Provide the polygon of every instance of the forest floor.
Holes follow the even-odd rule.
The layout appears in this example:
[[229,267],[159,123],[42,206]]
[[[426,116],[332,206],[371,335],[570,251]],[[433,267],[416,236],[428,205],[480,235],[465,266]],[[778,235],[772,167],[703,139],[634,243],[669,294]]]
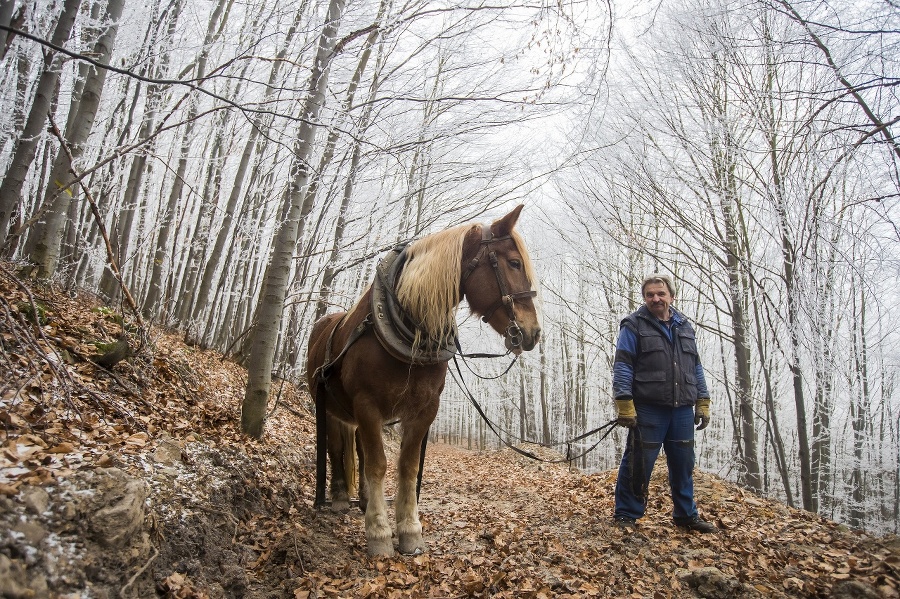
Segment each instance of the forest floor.
[[710,474],[696,473],[696,496],[702,515],[721,529],[709,536],[672,528],[663,466],[654,474],[648,515],[633,532],[611,526],[614,471],[587,475],[566,467],[532,461],[509,450],[478,452],[441,444],[428,446],[420,508],[428,550],[422,555],[372,559],[366,554],[362,514],[355,508],[343,513],[314,509],[314,423],[307,394],[279,382],[263,440],[249,440],[237,430],[246,372],[219,354],[187,345],[180,336],[156,329],[136,354],[106,370],[93,360],[121,335],[120,318],[91,297],[21,283],[9,264],[0,266],[0,597],[126,598],[131,597],[205,598],[420,597],[625,597],[648,598],[693,597],[900,597],[900,540],[851,530],[816,516],[757,496]]

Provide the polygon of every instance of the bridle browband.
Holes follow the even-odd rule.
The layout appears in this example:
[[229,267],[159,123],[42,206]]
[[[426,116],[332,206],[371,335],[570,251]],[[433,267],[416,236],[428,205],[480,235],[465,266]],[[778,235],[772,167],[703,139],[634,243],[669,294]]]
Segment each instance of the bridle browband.
[[514,300],[537,296],[537,292],[533,290],[522,291],[510,293],[508,289],[507,281],[502,275],[496,252],[489,247],[493,243],[512,239],[511,235],[500,237],[494,237],[489,223],[482,226],[482,236],[478,253],[469,263],[461,279],[463,284],[479,265],[483,254],[487,251],[488,259],[495,275],[500,293],[500,297],[493,305],[488,308],[482,317],[482,321],[487,323],[499,307],[505,306],[509,321],[506,331],[506,337],[513,348],[521,346],[523,339],[523,332],[515,317],[514,306]]

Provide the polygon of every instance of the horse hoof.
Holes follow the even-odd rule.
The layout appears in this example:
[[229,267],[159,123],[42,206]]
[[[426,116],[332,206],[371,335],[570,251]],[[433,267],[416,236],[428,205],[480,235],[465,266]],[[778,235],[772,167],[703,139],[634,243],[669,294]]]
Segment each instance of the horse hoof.
[[390,540],[383,542],[370,542],[368,548],[368,555],[371,557],[393,557],[395,552],[394,551],[393,546]]
[[426,547],[421,535],[405,539],[401,536],[399,543],[399,553],[406,555],[419,555],[425,552]]
[[333,500],[331,506],[332,512],[344,512],[350,510],[350,502],[346,500]]

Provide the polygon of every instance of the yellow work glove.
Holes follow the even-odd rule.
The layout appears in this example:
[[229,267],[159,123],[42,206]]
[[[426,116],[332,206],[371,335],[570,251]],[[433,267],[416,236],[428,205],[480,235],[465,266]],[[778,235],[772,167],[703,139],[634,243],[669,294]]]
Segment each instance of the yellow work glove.
[[615,400],[617,412],[617,424],[627,428],[634,428],[637,424],[637,416],[633,400],[629,398],[630,399],[623,399]]
[[703,430],[708,426],[710,419],[710,398],[699,398],[695,404],[695,413],[694,424],[699,426],[695,430]]

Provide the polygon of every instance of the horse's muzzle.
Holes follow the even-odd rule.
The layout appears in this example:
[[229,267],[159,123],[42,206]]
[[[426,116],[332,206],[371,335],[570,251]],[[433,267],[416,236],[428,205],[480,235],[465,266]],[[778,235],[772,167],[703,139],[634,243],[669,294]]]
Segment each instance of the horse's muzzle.
[[504,335],[505,345],[508,350],[517,355],[521,354],[524,351],[531,351],[539,341],[541,330],[537,327],[531,330],[523,329],[516,324],[511,324]]

